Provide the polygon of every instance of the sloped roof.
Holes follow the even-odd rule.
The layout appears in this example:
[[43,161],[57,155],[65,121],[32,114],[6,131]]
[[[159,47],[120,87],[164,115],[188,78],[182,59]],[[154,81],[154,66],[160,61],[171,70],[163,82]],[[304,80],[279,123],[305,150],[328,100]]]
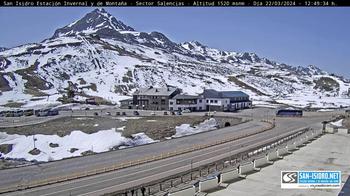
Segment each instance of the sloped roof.
[[248,97],[250,96],[241,91],[218,91],[211,89],[205,89],[202,94],[205,98],[227,98],[244,97]]
[[245,93],[241,91],[222,91],[218,94],[221,94],[221,97],[225,98],[238,97],[246,97],[250,96]]
[[178,88],[174,87],[168,87],[160,88],[151,87],[147,88],[141,88],[133,94],[136,95],[146,95],[153,96],[151,95],[158,96],[169,96],[175,92]]
[[191,95],[179,94],[172,98],[173,99],[196,99],[200,97],[192,95]]

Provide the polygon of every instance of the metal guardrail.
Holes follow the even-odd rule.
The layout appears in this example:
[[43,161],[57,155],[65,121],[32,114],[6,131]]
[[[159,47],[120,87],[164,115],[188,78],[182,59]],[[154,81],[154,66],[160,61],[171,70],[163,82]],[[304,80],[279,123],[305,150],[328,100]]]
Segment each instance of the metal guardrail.
[[159,154],[161,155],[146,157],[140,159],[124,162],[106,167],[99,168],[93,169],[87,171],[76,173],[69,175],[65,176],[61,176],[40,180],[33,181],[28,183],[18,184],[4,188],[0,188],[0,193],[3,193],[15,191],[42,186],[76,179],[95,175],[118,170],[133,166],[134,166],[151,162],[164,159],[183,154],[188,153],[195,151],[222,144],[230,142],[261,133],[269,130],[273,129],[275,125],[271,122],[267,121],[261,121],[269,123],[269,127],[263,128],[256,132],[236,137],[229,137],[223,140],[218,140],[214,142],[201,145],[194,145],[190,148],[188,148],[167,152]]
[[[223,168],[225,168],[225,163],[227,162],[227,158],[230,158],[230,164],[232,167],[232,162],[239,165],[243,163],[242,162],[253,159],[255,157],[257,157],[263,153],[265,153],[277,148],[280,146],[285,144],[298,138],[306,135],[310,132],[315,133],[315,131],[311,129],[307,128],[302,128],[304,129],[299,129],[293,132],[294,133],[289,133],[283,134],[274,138],[268,139],[270,141],[264,144],[255,146],[243,152],[238,153],[238,158],[231,160],[232,157],[228,157],[225,159],[220,160],[213,163],[207,164],[208,170],[209,172],[209,167],[215,164],[217,169],[217,163],[221,161],[223,165]],[[179,178],[179,176],[173,176],[164,179],[158,180],[153,182],[140,185],[133,188],[126,189],[113,192],[113,195],[124,195],[132,190],[135,192],[139,189],[147,187],[150,189],[150,187],[155,186],[169,180]],[[155,192],[148,190],[148,194],[144,195],[153,195]],[[203,176],[211,175],[209,173]],[[203,168],[203,166],[199,166],[199,168]],[[216,169],[214,172],[218,172]],[[191,181],[192,179],[192,173],[191,175]],[[167,191],[163,189],[162,191]],[[191,171],[187,171],[187,173],[189,172]],[[182,174],[178,174],[181,176]],[[192,169],[195,170],[195,168]]]

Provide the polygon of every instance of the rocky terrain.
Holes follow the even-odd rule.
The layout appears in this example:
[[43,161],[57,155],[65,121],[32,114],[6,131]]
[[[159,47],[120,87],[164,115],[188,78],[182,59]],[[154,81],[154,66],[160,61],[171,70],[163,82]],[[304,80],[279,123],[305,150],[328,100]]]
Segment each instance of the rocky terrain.
[[172,85],[183,89],[184,93],[193,94],[200,93],[205,88],[211,88],[219,90],[243,90],[250,95],[255,103],[281,103],[299,107],[322,108],[331,108],[350,105],[349,96],[350,80],[343,77],[328,73],[313,65],[307,67],[293,66],[273,61],[248,52],[242,53],[227,51],[211,48],[196,41],[181,43],[175,43],[160,32],[140,32],[118,20],[103,9],[96,9],[74,22],[56,30],[52,36],[39,43],[31,43],[0,51],[0,105],[18,107],[30,107],[36,105],[52,103],[60,104],[67,94],[68,89],[75,89],[75,101],[83,100],[87,97],[99,97],[107,103],[117,103],[121,99],[127,98],[139,87]]

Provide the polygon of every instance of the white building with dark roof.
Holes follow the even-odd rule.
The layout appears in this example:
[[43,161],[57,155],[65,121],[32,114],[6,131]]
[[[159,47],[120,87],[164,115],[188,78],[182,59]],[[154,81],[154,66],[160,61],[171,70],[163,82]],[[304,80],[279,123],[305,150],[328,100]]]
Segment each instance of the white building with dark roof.
[[202,93],[197,96],[185,95],[180,94],[175,96],[169,100],[169,110],[176,110],[174,111],[188,109],[192,111],[233,111],[246,108],[249,108],[253,105],[249,98],[249,95],[241,91],[218,91],[211,89],[205,89]]
[[153,87],[145,88],[141,88],[134,93],[132,99],[120,100],[121,108],[130,109],[158,110],[181,111],[187,109],[194,111],[233,111],[246,108],[250,108],[252,106],[252,102],[247,94],[241,91],[217,91],[213,89],[205,89],[202,94],[196,95],[191,95],[181,94],[181,89],[175,87],[169,86],[170,87],[158,88]]
[[135,109],[154,110],[169,110],[169,100],[178,94],[181,93],[181,89],[174,87],[170,86],[161,88],[157,88],[150,86],[152,87],[146,88],[141,88],[136,91],[133,95],[132,101],[129,99],[125,100],[121,100],[121,108]]

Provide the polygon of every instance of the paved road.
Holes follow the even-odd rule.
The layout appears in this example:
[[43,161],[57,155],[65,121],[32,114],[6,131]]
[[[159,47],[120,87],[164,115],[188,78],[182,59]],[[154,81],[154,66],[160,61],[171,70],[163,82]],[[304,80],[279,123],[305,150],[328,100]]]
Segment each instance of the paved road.
[[[10,195],[75,195],[88,194],[97,195],[106,191],[123,189],[133,185],[141,184],[183,171],[189,170],[191,159],[194,167],[209,162],[220,159],[233,153],[250,148],[254,145],[265,142],[270,139],[279,135],[287,133],[302,127],[311,126],[319,129],[321,126],[320,122],[330,117],[327,115],[320,116],[300,118],[276,118],[276,128],[269,131],[233,142],[228,143],[193,152],[158,161],[124,169],[117,171],[81,179],[28,190],[24,191],[11,193]],[[172,151],[179,148],[190,147],[194,144],[198,144],[209,143],[215,140],[219,140],[231,136],[236,136],[261,129],[264,123],[257,121],[241,124],[237,126],[191,136],[176,139],[154,144],[90,156],[76,158],[39,165],[0,171],[0,187],[4,187],[10,184],[61,175],[97,167],[107,166],[121,161],[138,159],[147,156]]]
[[34,180],[38,180],[58,176],[68,175],[74,172],[80,172],[108,166],[118,163],[129,161],[151,156],[159,155],[163,152],[171,152],[177,149],[191,148],[194,145],[209,143],[216,140],[224,139],[229,136],[236,136],[248,133],[255,132],[265,126],[267,125],[265,123],[254,121],[253,122],[245,123],[232,127],[225,128],[200,134],[169,140],[163,142],[130,148],[121,150],[102,153],[94,155],[68,159],[59,161],[19,168],[15,168],[6,170],[0,170],[0,188],[16,183]]
[[[51,120],[63,117],[72,116],[94,116],[94,113],[97,112],[99,116],[110,117],[105,113],[110,112],[112,116],[116,116],[116,112],[125,112],[127,116],[134,116],[132,112],[136,110],[123,109],[119,109],[114,107],[106,107],[104,108],[84,110],[60,111],[59,115],[55,116],[43,117],[30,116],[14,117],[0,117],[0,127],[10,127],[30,125],[47,122]],[[211,112],[217,116],[227,116],[240,117],[252,119],[259,119],[270,120],[275,117],[276,109],[270,108],[256,108],[252,109],[247,109],[235,112]],[[334,116],[340,114],[344,114],[344,111],[332,111],[330,112],[304,112],[304,116],[308,117],[321,116]],[[164,111],[137,110],[141,116],[150,116],[154,112],[158,116],[163,116]],[[183,113],[183,115],[190,115],[203,116],[206,112],[195,112],[191,113]]]

